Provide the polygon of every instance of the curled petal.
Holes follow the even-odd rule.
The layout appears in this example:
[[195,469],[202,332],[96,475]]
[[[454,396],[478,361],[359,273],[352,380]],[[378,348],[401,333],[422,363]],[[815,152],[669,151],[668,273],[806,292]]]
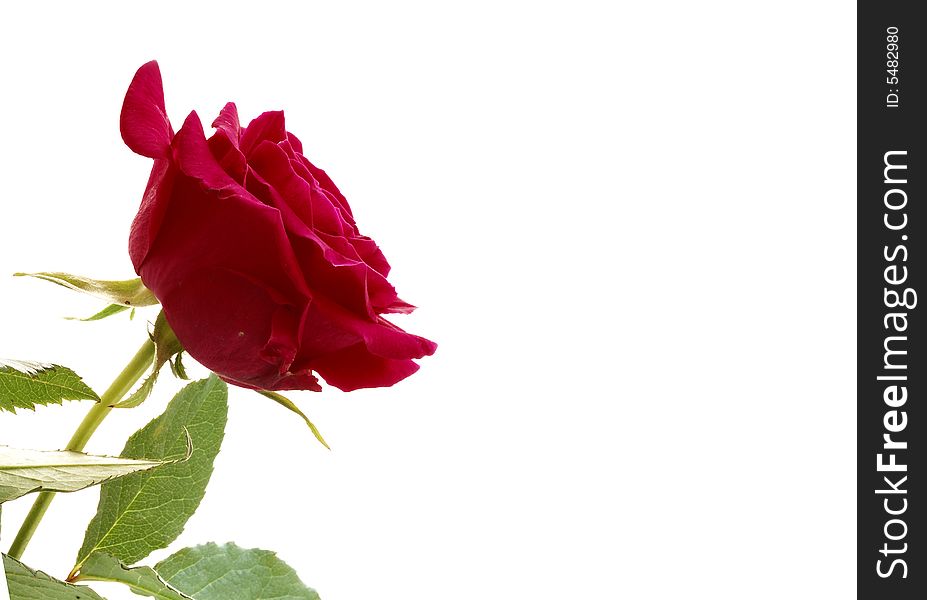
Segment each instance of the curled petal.
[[166,113],[161,76],[157,62],[152,60],[139,68],[128,89],[120,115],[120,130],[124,141],[135,153],[152,158],[163,158],[168,155],[173,132]]
[[[399,360],[421,358],[427,355],[431,355],[437,350],[437,343],[407,332],[381,317],[376,317],[375,321],[360,319],[355,315],[326,298],[316,297],[309,308],[303,331],[300,337],[300,350],[297,362],[304,361],[312,362],[335,348],[347,346],[350,340],[362,342],[369,352],[381,357]],[[323,337],[317,333],[321,330],[328,332]],[[339,344],[332,343],[335,339],[339,340]]]
[[239,148],[239,142],[241,133],[241,129],[236,106],[233,102],[228,102],[217,117],[212,123],[212,127],[217,129],[219,133],[225,137],[235,148]]
[[330,384],[346,391],[360,388],[390,386],[415,372],[419,367],[411,360],[435,353],[437,346],[433,342],[406,332],[382,319],[375,323],[364,323],[324,299],[315,299],[307,311],[302,330],[299,355],[294,364],[294,369],[313,369]]
[[340,351],[326,355],[314,361],[313,365],[317,372],[327,383],[347,392],[362,388],[385,387],[391,386],[416,372],[420,366],[411,360],[397,360],[380,357],[369,353],[363,344],[356,344]]
[[249,156],[253,149],[263,141],[269,141],[275,144],[285,140],[287,136],[283,111],[268,111],[255,118],[245,129],[241,136],[240,147],[245,156]]
[[268,379],[263,381],[258,384],[239,381],[227,376],[221,375],[219,377],[228,383],[241,387],[260,391],[263,390],[276,391],[299,390],[306,390],[318,392],[323,391],[317,379],[312,372],[308,371],[296,373],[289,373],[278,378]]

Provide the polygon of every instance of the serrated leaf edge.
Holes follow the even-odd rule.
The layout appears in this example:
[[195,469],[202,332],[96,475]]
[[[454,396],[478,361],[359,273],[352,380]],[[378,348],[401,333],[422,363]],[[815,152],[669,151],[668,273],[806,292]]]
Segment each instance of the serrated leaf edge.
[[[98,555],[104,555],[116,563],[121,570],[128,572],[138,568],[149,568],[161,584],[181,597],[191,600],[195,600],[194,598],[174,587],[161,576],[154,568],[143,565],[127,566],[118,559],[104,552],[99,552]],[[108,578],[93,576],[86,576],[78,570],[72,572],[66,580],[67,583],[75,583],[81,581],[92,581],[118,583],[124,585],[134,592],[138,590],[144,593],[144,595],[149,595],[150,590],[144,590],[126,581]]]

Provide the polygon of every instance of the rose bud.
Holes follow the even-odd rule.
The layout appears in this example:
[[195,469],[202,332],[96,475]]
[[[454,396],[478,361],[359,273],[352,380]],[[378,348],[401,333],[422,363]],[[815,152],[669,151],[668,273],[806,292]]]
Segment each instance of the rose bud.
[[235,104],[228,102],[212,125],[217,131],[207,140],[197,114],[192,111],[176,135],[167,119],[159,67],[153,60],[139,68],[127,92],[120,119],[121,136],[132,151],[155,160],[130,236],[129,251],[135,270],[162,305],[166,319],[188,354],[232,384],[263,390],[320,389],[314,370],[329,384],[346,391],[393,385],[419,369],[414,360],[434,353],[437,344],[401,329],[380,316],[389,313],[410,313],[414,307],[399,299],[387,276],[391,267],[374,241],[359,233],[349,204],[326,173],[309,162],[297,137],[286,131],[283,112],[264,112],[245,127],[240,126]]

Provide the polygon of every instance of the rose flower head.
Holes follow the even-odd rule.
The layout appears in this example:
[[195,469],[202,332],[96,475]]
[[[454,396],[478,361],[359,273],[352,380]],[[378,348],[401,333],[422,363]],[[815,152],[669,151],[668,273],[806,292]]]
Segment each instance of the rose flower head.
[[410,313],[415,307],[401,300],[387,278],[391,267],[374,240],[360,234],[348,202],[330,178],[304,156],[302,142],[286,130],[283,111],[265,112],[242,128],[235,104],[228,102],[212,124],[216,131],[207,139],[197,113],[191,112],[176,135],[167,117],[160,72],[154,60],[140,67],[127,91],[119,123],[124,142],[135,152],[155,160],[130,236],[129,251],[136,272],[161,303],[166,319],[187,353],[232,384],[267,390],[321,389],[314,373],[341,390],[390,386],[418,370],[414,360],[435,353],[436,343],[406,332],[383,318],[384,313]]

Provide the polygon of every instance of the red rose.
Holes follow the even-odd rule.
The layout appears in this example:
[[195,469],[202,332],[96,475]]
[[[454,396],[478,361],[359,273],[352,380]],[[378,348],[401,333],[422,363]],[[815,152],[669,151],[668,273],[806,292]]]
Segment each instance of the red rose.
[[418,370],[413,360],[434,353],[437,344],[406,332],[379,316],[388,313],[409,313],[415,308],[399,299],[386,277],[391,268],[373,239],[359,234],[349,204],[329,177],[305,158],[301,142],[285,129],[283,112],[265,112],[243,129],[239,123],[235,105],[228,102],[212,125],[217,131],[207,140],[197,114],[192,111],[176,135],[166,115],[161,79],[156,61],[140,67],[127,91],[120,122],[123,140],[135,152],[156,160],[131,232],[129,250],[136,271],[160,301],[168,322],[189,354],[232,384],[268,390],[303,389],[321,390],[312,370],[343,391],[392,385]]

